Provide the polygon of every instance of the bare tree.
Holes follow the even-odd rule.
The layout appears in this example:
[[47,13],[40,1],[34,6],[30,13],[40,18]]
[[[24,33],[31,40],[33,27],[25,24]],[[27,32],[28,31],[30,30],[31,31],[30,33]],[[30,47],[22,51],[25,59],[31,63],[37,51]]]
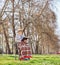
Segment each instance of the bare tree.
[[[48,0],[41,0],[43,1],[39,0],[16,0],[18,1],[14,0],[6,0],[4,5],[1,11],[1,15],[3,16],[1,16],[4,21],[5,21],[3,17],[5,16],[7,16],[5,17],[9,19],[8,23],[9,25],[8,29],[12,30],[10,32],[12,31],[11,35],[13,39],[13,43],[15,43],[15,38],[16,32],[18,28],[23,28],[23,33],[27,36],[29,37],[29,42],[32,48],[32,52],[34,53],[38,53],[43,54],[53,53],[57,52],[58,48],[58,37],[55,33],[56,25],[56,16],[55,14],[51,9],[49,5],[51,4],[50,2],[52,1]],[[10,35],[9,31],[8,31],[5,36],[6,37],[6,42],[8,42],[9,45],[9,41],[7,39],[8,39],[7,35],[8,36]],[[5,32],[7,31],[5,30],[4,29],[5,27],[3,27],[4,33]]]

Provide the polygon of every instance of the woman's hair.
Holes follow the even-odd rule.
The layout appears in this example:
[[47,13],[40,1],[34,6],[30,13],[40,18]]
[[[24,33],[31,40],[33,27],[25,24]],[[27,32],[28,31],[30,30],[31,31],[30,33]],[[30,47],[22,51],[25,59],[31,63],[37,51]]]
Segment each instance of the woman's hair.
[[27,40],[29,38],[23,38],[21,41]]

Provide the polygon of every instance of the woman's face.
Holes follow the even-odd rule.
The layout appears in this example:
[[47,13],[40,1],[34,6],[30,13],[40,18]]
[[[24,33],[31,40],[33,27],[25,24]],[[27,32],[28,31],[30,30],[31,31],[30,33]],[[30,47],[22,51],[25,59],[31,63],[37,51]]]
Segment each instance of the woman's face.
[[26,43],[27,43],[27,39],[23,41],[25,42]]
[[21,35],[23,34],[23,31],[18,31],[18,34]]

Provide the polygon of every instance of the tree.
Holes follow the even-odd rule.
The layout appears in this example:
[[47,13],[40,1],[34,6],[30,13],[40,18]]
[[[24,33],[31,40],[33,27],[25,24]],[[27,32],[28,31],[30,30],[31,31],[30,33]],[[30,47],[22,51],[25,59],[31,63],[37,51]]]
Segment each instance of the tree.
[[[32,52],[35,53],[39,53],[43,54],[46,53],[46,54],[50,53],[54,52],[53,53],[57,52],[58,46],[58,37],[55,33],[56,25],[56,17],[55,13],[51,10],[50,5],[51,3],[50,2],[52,1],[48,0],[41,0],[43,1],[39,0],[16,0],[18,1],[14,0],[7,0],[9,1],[6,0],[4,6],[1,11],[2,17],[2,19],[5,21],[3,18],[5,16],[9,19],[8,23],[9,25],[8,29],[12,30],[10,32],[12,31],[11,36],[12,34],[13,42],[14,44],[15,42],[15,38],[16,32],[18,28],[23,28],[23,31],[25,35],[29,37],[29,42],[32,48]],[[9,30],[6,34],[9,36],[10,35]],[[6,33],[6,30],[5,31]],[[8,42],[9,44],[9,41]]]

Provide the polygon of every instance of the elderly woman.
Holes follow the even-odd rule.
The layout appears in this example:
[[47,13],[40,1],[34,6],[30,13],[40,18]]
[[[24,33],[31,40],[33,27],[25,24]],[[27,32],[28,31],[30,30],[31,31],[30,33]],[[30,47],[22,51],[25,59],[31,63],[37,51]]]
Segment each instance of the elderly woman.
[[23,60],[29,60],[32,56],[32,54],[30,46],[27,42],[27,39],[29,38],[23,37],[23,39],[21,41],[18,45],[19,52],[20,54],[20,58],[18,59]]
[[17,52],[19,55],[20,58],[20,50],[17,45],[20,44],[20,43],[24,36],[23,33],[23,29],[18,28],[15,39],[16,45],[15,44],[16,48],[17,51],[15,53]]

